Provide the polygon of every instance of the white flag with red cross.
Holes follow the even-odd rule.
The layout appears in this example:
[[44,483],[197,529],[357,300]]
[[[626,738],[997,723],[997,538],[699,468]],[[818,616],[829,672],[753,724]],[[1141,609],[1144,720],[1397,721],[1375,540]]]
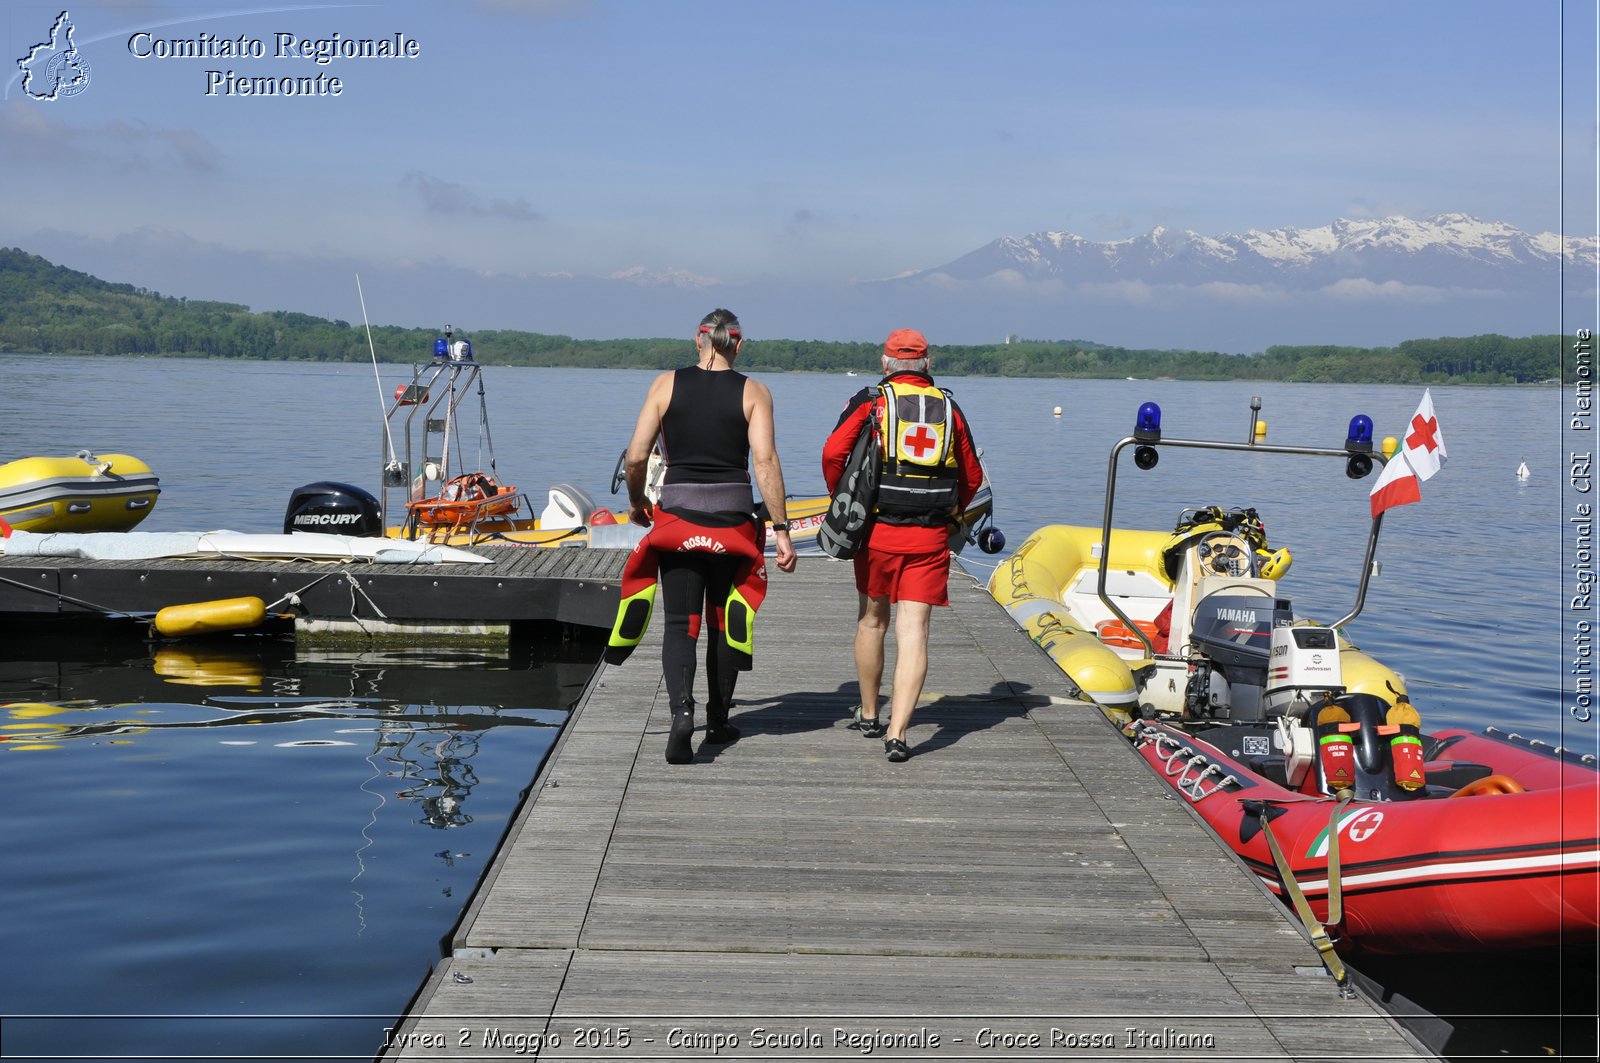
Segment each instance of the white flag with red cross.
[[1371,512],[1374,518],[1393,506],[1417,502],[1421,499],[1420,482],[1436,475],[1447,459],[1447,452],[1429,393],[1426,389],[1421,403],[1407,426],[1401,448],[1387,463],[1370,493]]

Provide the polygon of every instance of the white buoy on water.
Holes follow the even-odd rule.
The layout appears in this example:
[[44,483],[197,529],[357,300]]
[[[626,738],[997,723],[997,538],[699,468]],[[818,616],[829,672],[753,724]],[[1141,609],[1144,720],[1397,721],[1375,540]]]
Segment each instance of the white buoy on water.
[[1525,461],[1520,463],[1516,471],[1516,477],[1519,481],[1528,479],[1530,475],[1530,471]]
[[1059,418],[1062,414],[1062,407],[1058,405],[1053,408],[1053,415]]

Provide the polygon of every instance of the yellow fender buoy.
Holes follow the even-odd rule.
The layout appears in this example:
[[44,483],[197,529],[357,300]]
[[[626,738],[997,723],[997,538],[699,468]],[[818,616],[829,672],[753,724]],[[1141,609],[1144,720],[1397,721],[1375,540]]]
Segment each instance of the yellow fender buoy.
[[179,637],[240,630],[254,627],[263,622],[266,616],[265,604],[261,598],[251,596],[194,603],[163,608],[155,616],[154,627],[160,634],[170,637]]

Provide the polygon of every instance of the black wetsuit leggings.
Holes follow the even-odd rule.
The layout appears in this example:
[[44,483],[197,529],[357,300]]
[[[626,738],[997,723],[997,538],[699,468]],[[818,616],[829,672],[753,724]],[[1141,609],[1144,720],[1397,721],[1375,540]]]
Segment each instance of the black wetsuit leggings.
[[708,687],[707,720],[712,723],[726,722],[737,677],[737,658],[725,639],[718,616],[731,591],[739,558],[694,552],[664,554],[659,561],[659,573],[665,616],[662,653],[664,677],[670,704],[675,712],[692,705],[696,665],[696,640],[690,633],[690,615],[703,613]]

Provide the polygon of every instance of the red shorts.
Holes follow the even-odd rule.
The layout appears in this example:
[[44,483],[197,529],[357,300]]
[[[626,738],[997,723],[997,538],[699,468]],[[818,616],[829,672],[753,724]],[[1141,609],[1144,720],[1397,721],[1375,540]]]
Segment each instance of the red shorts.
[[859,551],[853,558],[857,591],[871,598],[888,597],[891,603],[906,600],[921,602],[936,606],[948,606],[949,549],[944,547],[932,552],[911,554],[874,550],[869,546]]

